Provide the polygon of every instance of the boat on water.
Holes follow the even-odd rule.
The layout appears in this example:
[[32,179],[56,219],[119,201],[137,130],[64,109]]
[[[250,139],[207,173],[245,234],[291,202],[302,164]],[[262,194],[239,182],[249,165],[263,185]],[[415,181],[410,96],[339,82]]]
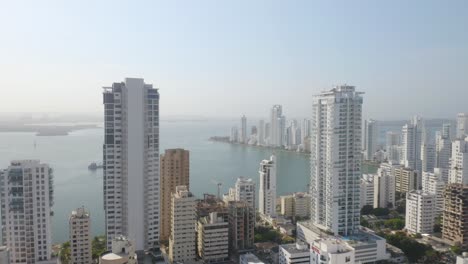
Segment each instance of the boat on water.
[[94,171],[98,169],[102,169],[103,167],[103,165],[102,164],[98,164],[95,162],[92,163],[88,166],[88,170]]

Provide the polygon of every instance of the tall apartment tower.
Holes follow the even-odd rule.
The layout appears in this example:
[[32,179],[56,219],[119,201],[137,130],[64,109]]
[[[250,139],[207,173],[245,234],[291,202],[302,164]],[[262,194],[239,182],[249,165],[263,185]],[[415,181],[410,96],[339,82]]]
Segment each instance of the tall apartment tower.
[[252,207],[255,212],[256,210],[256,205],[255,207],[256,199],[256,186],[255,182],[251,179],[248,179],[241,177],[237,179],[235,186],[235,195],[234,199],[237,201],[243,201],[247,202],[248,205]]
[[463,139],[458,139],[453,141],[452,146],[452,152],[450,162],[449,178],[449,182],[452,183],[468,184],[468,138]]
[[265,144],[265,124],[264,120],[260,120],[258,126],[257,143],[260,146],[264,146]]
[[169,240],[169,258],[172,264],[177,262],[184,263],[194,261],[196,257],[196,248],[195,244],[196,238],[196,210],[195,212],[196,204],[195,197],[189,192],[187,186],[177,186],[175,193],[172,194],[171,230],[171,234]]
[[51,220],[53,201],[53,173],[48,164],[40,163],[40,160],[19,160],[12,161],[7,169],[0,171],[2,232],[3,244],[9,248],[10,263],[33,263],[44,264],[55,263],[51,258],[52,252],[52,243]]
[[104,195],[105,227],[109,251],[114,237],[123,235],[135,242],[135,247],[137,251],[148,249],[158,245],[159,239],[159,219],[160,215],[159,198],[159,92],[150,84],[145,84],[143,79],[133,78],[126,78],[124,82],[114,84],[110,87],[104,87],[103,97],[105,112],[105,140],[103,148],[104,168]]
[[428,143],[427,142],[421,145],[421,159],[422,163],[421,165],[422,171],[420,172],[433,172],[435,167],[436,161],[436,147],[434,144]]
[[301,127],[301,139],[303,143],[304,141],[304,139],[310,137],[310,133],[311,127],[310,129],[311,124],[311,120],[309,119],[303,119]]
[[363,146],[364,152],[364,159],[367,160],[373,160],[373,157],[378,148],[378,126],[377,121],[370,119],[369,120],[365,120],[364,125],[364,142]]
[[360,196],[359,192],[361,172],[361,143],[362,107],[363,99],[360,92],[355,92],[355,87],[345,85],[338,86],[327,92],[323,92],[313,97],[313,110],[311,140],[311,179],[310,183],[311,205],[311,219],[314,225],[323,229],[331,231],[336,235],[350,235],[358,231],[360,224]]
[[444,192],[446,184],[446,181],[443,179],[442,170],[438,168],[435,168],[433,173],[429,172],[423,172],[422,177],[422,191],[435,195],[436,213],[438,215],[442,214],[444,203]]
[[283,138],[282,123],[281,119],[282,115],[282,106],[280,105],[274,105],[271,110],[270,117],[270,134],[269,132],[270,138],[270,146],[277,147],[282,146],[283,144]]
[[239,139],[240,143],[242,143],[246,144],[248,142],[247,127],[247,119],[245,115],[244,114],[241,118],[241,127]]
[[439,168],[441,171],[443,178],[446,183],[448,182],[450,166],[450,159],[452,152],[452,142],[450,138],[451,137],[444,136],[444,132],[436,137],[435,161],[435,168]]
[[186,186],[189,188],[190,179],[189,178],[190,172],[189,151],[182,149],[167,149],[163,155],[161,155],[161,169],[160,173],[161,177],[161,185],[160,194],[161,198],[160,233],[160,241],[168,241],[170,234],[170,225],[171,221],[170,217],[171,211],[171,196],[176,190],[176,186]]
[[430,193],[425,192],[421,190],[412,190],[406,194],[406,203],[405,226],[406,230],[410,233],[416,234],[417,233],[423,234],[428,233],[433,233],[433,229],[436,213],[435,199],[435,195]]
[[71,264],[87,264],[92,263],[92,245],[90,213],[86,211],[84,207],[80,207],[73,211],[69,219],[69,225],[70,235],[69,233],[70,244]]
[[229,259],[229,224],[222,216],[218,216],[217,212],[212,212],[207,216],[203,217],[198,220],[197,229],[197,248],[198,256],[202,259],[204,263],[217,263],[224,262]]
[[259,195],[259,212],[264,215],[273,217],[276,216],[276,179],[277,175],[276,171],[276,158],[273,154],[269,160],[264,160],[260,162],[259,174],[260,178]]
[[468,185],[456,184],[449,184],[446,188],[444,194],[444,209],[442,219],[442,238],[452,242],[453,243],[459,243],[464,248],[468,248]]
[[410,122],[403,126],[402,131],[403,148],[402,153],[402,159],[401,164],[403,164],[407,167],[416,170],[420,173],[422,170],[422,160],[421,155],[422,145],[424,142],[423,138],[424,132],[424,126],[423,121],[421,117],[415,116]]
[[390,131],[386,133],[386,147],[387,159],[392,162],[397,162],[399,163],[401,158],[400,157],[401,148],[400,143],[400,134],[398,133]]
[[251,207],[245,202],[241,201],[230,201],[228,204],[229,240],[230,242],[230,252],[242,252],[252,250],[254,247],[254,235],[255,217],[255,213]]
[[467,134],[468,136],[468,113],[458,113],[457,116],[457,122],[456,137],[460,139],[463,139]]

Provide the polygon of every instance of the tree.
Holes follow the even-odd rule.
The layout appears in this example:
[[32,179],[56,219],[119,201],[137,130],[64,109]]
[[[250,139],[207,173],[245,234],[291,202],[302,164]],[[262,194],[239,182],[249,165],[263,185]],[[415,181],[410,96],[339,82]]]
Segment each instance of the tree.
[[373,206],[371,205],[366,205],[362,207],[361,211],[361,215],[369,215],[373,210]]
[[390,212],[388,208],[375,208],[372,210],[372,214],[376,216],[385,216],[389,214]]
[[98,259],[100,255],[106,251],[106,240],[104,236],[95,236],[92,242],[92,258],[94,259]]
[[393,218],[395,219],[390,219],[385,221],[384,223],[385,227],[390,228],[392,230],[399,230],[403,229],[405,225],[405,221],[403,219],[397,218]]
[[462,252],[462,248],[461,250],[460,246],[456,245],[451,247],[450,246],[450,250],[455,254],[460,255]]
[[68,242],[63,243],[60,250],[59,254],[61,263],[64,264],[69,264],[71,260],[70,243],[70,242],[66,241]]
[[433,257],[438,256],[434,251],[431,246],[426,245],[418,242],[412,238],[408,237],[402,232],[398,232],[395,234],[384,234],[384,236],[387,240],[388,243],[401,249],[405,254],[410,262],[411,263],[416,263],[426,257]]

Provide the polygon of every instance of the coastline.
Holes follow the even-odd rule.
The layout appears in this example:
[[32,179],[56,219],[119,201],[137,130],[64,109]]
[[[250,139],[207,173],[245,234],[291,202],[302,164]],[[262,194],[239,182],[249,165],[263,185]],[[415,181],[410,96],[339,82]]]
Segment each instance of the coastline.
[[257,145],[252,145],[243,143],[231,142],[229,141],[229,137],[227,137],[213,136],[208,139],[209,141],[223,143],[234,145],[238,145],[239,146],[256,148],[263,149],[267,149],[277,151],[281,151],[285,152],[301,154],[309,156],[310,154],[309,152],[290,150],[278,147],[265,146]]

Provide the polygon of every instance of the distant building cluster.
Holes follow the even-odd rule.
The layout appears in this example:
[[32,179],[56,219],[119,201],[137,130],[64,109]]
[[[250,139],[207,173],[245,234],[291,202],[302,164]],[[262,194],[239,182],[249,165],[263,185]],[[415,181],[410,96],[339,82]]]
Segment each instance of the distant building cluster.
[[270,111],[270,117],[266,123],[264,119],[259,120],[257,125],[251,125],[250,134],[247,134],[248,129],[247,124],[247,118],[244,114],[241,118],[240,126],[233,126],[228,140],[232,143],[236,143],[257,146],[268,147],[284,149],[303,152],[310,152],[310,135],[311,119],[303,119],[300,124],[296,119],[293,119],[288,122],[283,113],[282,105],[274,105]]

